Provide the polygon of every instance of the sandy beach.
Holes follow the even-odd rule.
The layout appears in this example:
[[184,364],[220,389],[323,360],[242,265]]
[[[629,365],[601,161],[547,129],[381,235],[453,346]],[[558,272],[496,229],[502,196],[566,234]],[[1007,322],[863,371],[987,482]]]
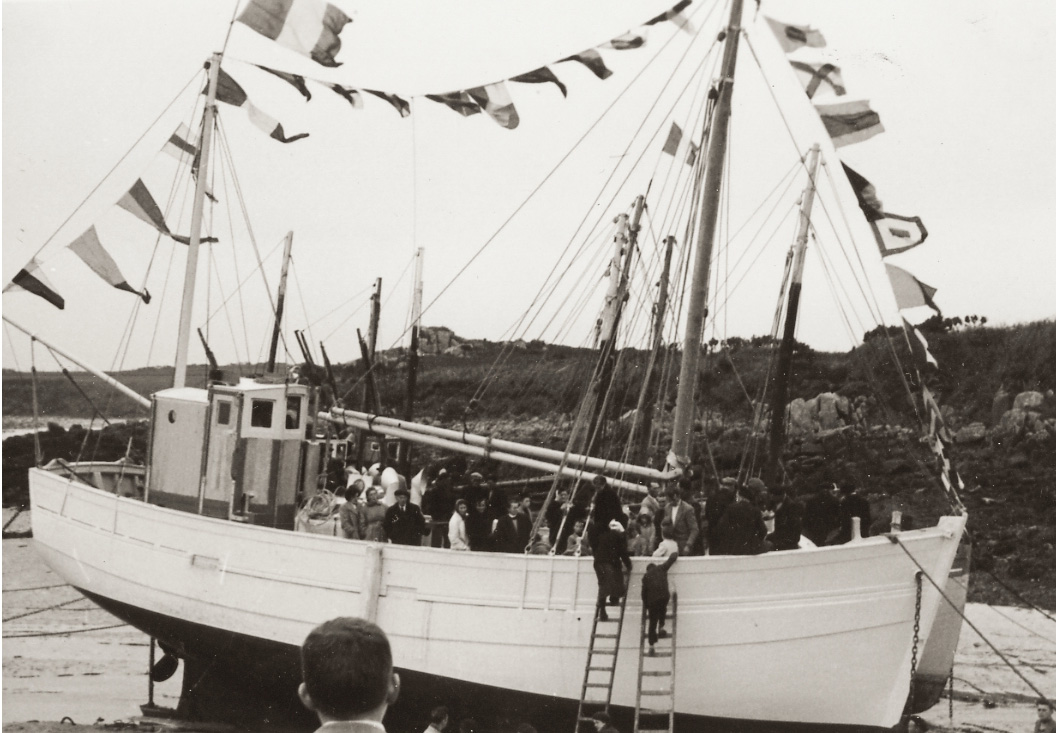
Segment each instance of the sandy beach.
[[[29,733],[57,730],[76,733],[74,726],[57,724],[66,717],[81,725],[136,721],[140,719],[139,705],[148,701],[148,638],[84,599],[49,570],[34,552],[31,539],[3,540],[3,729]],[[1034,729],[1034,693],[971,629],[964,627],[956,661],[952,723],[946,698],[922,716],[938,730],[980,733],[1025,733]],[[1049,697],[1056,697],[1056,616],[1027,609],[969,604],[967,616],[1018,668],[1021,673]],[[179,699],[180,671],[172,679],[155,686],[154,698],[157,705],[174,707]],[[14,520],[8,531],[28,530],[29,518],[25,513]],[[11,518],[12,510],[4,510],[4,522]],[[157,726],[128,726],[144,731]]]

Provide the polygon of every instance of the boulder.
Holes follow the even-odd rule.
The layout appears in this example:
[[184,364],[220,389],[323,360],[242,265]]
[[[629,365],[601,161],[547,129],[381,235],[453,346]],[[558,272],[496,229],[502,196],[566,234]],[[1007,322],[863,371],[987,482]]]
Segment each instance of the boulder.
[[789,405],[789,431],[791,435],[801,435],[815,432],[817,429],[814,418],[817,401],[816,399],[808,401],[796,397]]
[[850,406],[848,398],[829,392],[817,395],[817,418],[819,426],[822,430],[831,430],[843,426],[850,414]]
[[1011,409],[1013,405],[1013,397],[1002,387],[995,395],[992,402],[990,424],[995,425],[999,423],[1004,413]]
[[1008,435],[1018,433],[1025,427],[1028,419],[1028,414],[1026,410],[1014,408],[1005,412],[1001,417],[998,425],[996,431],[1003,435]]
[[1036,411],[1040,410],[1045,398],[1041,392],[1033,391],[1026,391],[1018,394],[1015,398],[1012,409]]
[[986,426],[981,422],[973,422],[968,425],[961,428],[954,433],[954,441],[957,443],[972,443],[982,441],[986,436]]

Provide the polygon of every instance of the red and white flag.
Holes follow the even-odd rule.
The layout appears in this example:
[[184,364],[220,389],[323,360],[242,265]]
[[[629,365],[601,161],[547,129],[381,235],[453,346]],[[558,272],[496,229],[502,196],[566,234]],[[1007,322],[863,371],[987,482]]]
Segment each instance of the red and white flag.
[[515,129],[519,124],[519,116],[504,82],[499,82],[481,87],[467,90],[468,95],[480,106],[482,110],[501,126],[507,129]]
[[790,53],[804,46],[819,48],[826,46],[826,42],[820,31],[806,26],[800,26],[784,23],[769,17],[764,16],[785,53]]
[[255,106],[249,99],[242,87],[228,74],[221,68],[219,73],[216,98],[220,101],[238,107],[244,107],[252,123],[271,137],[279,142],[288,143],[308,137],[308,133],[303,133],[287,136],[281,124],[269,115]]
[[869,103],[866,99],[846,102],[827,104],[814,104],[835,147],[839,147],[867,140],[884,131],[879,115],[869,107]]

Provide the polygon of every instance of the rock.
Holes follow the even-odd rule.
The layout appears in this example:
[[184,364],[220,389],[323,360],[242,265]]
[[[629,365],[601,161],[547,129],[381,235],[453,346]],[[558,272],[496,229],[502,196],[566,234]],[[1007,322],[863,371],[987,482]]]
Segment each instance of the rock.
[[1039,411],[1045,399],[1041,392],[1033,391],[1026,391],[1018,394],[1015,398],[1013,405],[1013,409]]
[[850,414],[850,406],[847,398],[830,392],[817,395],[817,416],[819,427],[823,430],[830,430],[843,426]]
[[795,398],[789,405],[789,415],[790,421],[789,432],[793,435],[800,435],[815,432],[817,428],[815,427],[814,416],[817,405],[817,400],[806,401],[800,398]]
[[908,460],[899,458],[894,458],[883,461],[881,465],[882,471],[885,475],[892,475],[910,472],[913,470],[913,466]]
[[1029,465],[1029,458],[1024,453],[1014,453],[1009,459],[1008,466],[1012,468],[1020,468]]
[[986,438],[986,426],[981,422],[974,422],[961,428],[954,433],[954,439],[956,443],[969,443],[978,442]]
[[1011,395],[1002,387],[995,395],[992,402],[990,425],[996,425],[1004,414],[1013,407],[1013,403]]
[[1027,420],[1028,414],[1025,410],[1012,408],[1002,415],[996,430],[1003,435],[1010,435],[1018,433],[1024,428]]

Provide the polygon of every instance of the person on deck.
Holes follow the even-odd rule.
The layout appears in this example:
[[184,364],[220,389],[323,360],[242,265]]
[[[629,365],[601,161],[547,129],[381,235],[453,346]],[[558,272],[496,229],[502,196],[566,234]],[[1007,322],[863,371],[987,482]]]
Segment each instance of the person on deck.
[[572,531],[567,540],[566,547],[563,554],[567,556],[591,556],[591,550],[588,539],[585,535],[585,528],[586,524],[584,519],[577,519],[573,525]]
[[362,539],[370,541],[385,542],[384,523],[387,508],[377,500],[377,489],[371,487],[366,490],[366,503],[360,507],[359,529]]
[[398,700],[400,685],[399,675],[394,671],[391,648],[384,632],[374,624],[361,619],[345,617],[325,622],[311,631],[301,646],[302,681],[298,688],[298,694],[305,707],[316,714],[321,724],[316,733],[386,733],[382,721],[388,707]]
[[712,554],[723,555],[751,555],[765,552],[769,547],[765,540],[767,533],[761,510],[753,503],[756,497],[753,490],[747,486],[740,486],[737,491],[736,500],[725,512],[719,523],[716,540],[717,546]]
[[540,530],[532,539],[530,553],[534,555],[549,555],[551,548],[549,540],[549,528],[544,520],[544,525]]
[[774,501],[774,530],[767,538],[775,550],[789,550],[798,549],[802,532],[802,524],[804,509],[802,504],[789,496],[785,486],[778,486],[770,493]]
[[662,538],[657,547],[651,555],[655,558],[663,558],[679,552],[679,547],[677,543],[673,538],[673,529],[671,523],[666,521],[661,524],[661,536]]
[[593,500],[594,506],[591,518],[587,528],[587,535],[592,547],[597,548],[597,539],[601,532],[614,520],[620,523],[622,528],[626,528],[628,521],[627,516],[624,512],[618,494],[608,483],[605,477],[599,474],[591,481],[595,491]]
[[586,510],[579,504],[572,502],[569,497],[569,492],[567,488],[563,487],[558,490],[557,495],[547,509],[546,515],[550,525],[550,542],[552,547],[556,547],[556,554],[564,554],[566,549],[569,537],[572,533],[576,521],[585,518]]
[[1056,733],[1056,722],[1053,718],[1053,703],[1046,698],[1042,697],[1037,699],[1036,704],[1037,719],[1034,729],[1035,733]]
[[528,547],[531,539],[531,525],[520,510],[520,500],[512,497],[508,502],[508,509],[507,514],[498,520],[493,537],[495,552],[516,553],[524,553]]
[[649,563],[646,568],[642,581],[642,597],[643,605],[648,615],[648,630],[649,656],[655,656],[654,648],[658,638],[666,636],[664,629],[670,593],[667,572],[677,559],[679,554],[675,553],[669,555],[663,564]]
[[339,508],[339,518],[342,535],[347,539],[362,539],[362,533],[360,527],[360,508],[357,501],[359,494],[358,488],[354,485],[346,489],[345,496],[346,501]]
[[448,546],[445,542],[448,522],[452,519],[455,505],[449,472],[441,471],[432,484],[426,491],[422,498],[422,510],[424,514],[430,515],[433,526],[430,544],[434,547]]
[[528,493],[524,493],[519,497],[520,501],[519,508],[520,512],[526,517],[530,525],[533,525],[535,519],[531,507],[531,497]]
[[661,508],[658,498],[659,488],[659,483],[651,482],[647,489],[647,494],[643,499],[639,507],[639,514],[645,510],[652,516],[656,516]]
[[639,513],[636,519],[640,536],[643,540],[645,547],[645,555],[651,555],[658,543],[658,537],[652,515],[643,508]]
[[409,503],[409,490],[402,487],[395,490],[396,503],[386,511],[384,522],[385,535],[391,543],[405,545],[420,545],[422,537],[426,534],[426,526],[424,516],[419,506]]
[[598,582],[597,611],[598,619],[603,621],[608,620],[606,609],[606,597],[610,605],[618,605],[625,592],[624,578],[620,568],[621,562],[629,574],[632,566],[623,525],[614,518],[598,535],[597,543],[594,547],[594,559],[593,563]]
[[619,733],[618,729],[611,724],[611,717],[606,711],[600,711],[593,714],[592,721],[595,728],[595,733]]
[[826,489],[820,489],[813,494],[805,498],[802,528],[802,533],[817,546],[825,545],[827,540],[839,527],[839,502],[833,491]]
[[455,504],[455,511],[452,515],[449,523],[448,536],[451,549],[455,550],[466,551],[470,550],[469,537],[468,539],[466,519],[468,515],[468,507],[465,499],[458,499]]
[[703,513],[706,526],[706,540],[709,554],[716,554],[718,526],[727,508],[735,502],[737,481],[728,477],[721,480],[718,488],[710,495],[705,504]]
[[684,556],[691,555],[699,531],[696,516],[692,506],[682,500],[682,487],[676,484],[669,487],[667,492],[668,500],[664,510],[663,520],[670,523],[672,527],[672,536],[678,545],[680,554]]
[[485,496],[480,496],[465,518],[466,533],[470,549],[474,551],[491,551],[490,537],[491,533],[491,522],[487,514],[487,500]]
[[449,721],[449,712],[447,706],[438,706],[431,711],[430,718],[430,725],[425,729],[424,733],[442,733],[448,727]]
[[848,479],[838,488],[841,495],[838,512],[839,530],[828,544],[843,544],[849,542],[853,539],[853,518],[859,518],[861,535],[863,538],[869,536],[869,529],[872,522],[871,508],[868,500],[859,495],[857,482],[853,479]]

